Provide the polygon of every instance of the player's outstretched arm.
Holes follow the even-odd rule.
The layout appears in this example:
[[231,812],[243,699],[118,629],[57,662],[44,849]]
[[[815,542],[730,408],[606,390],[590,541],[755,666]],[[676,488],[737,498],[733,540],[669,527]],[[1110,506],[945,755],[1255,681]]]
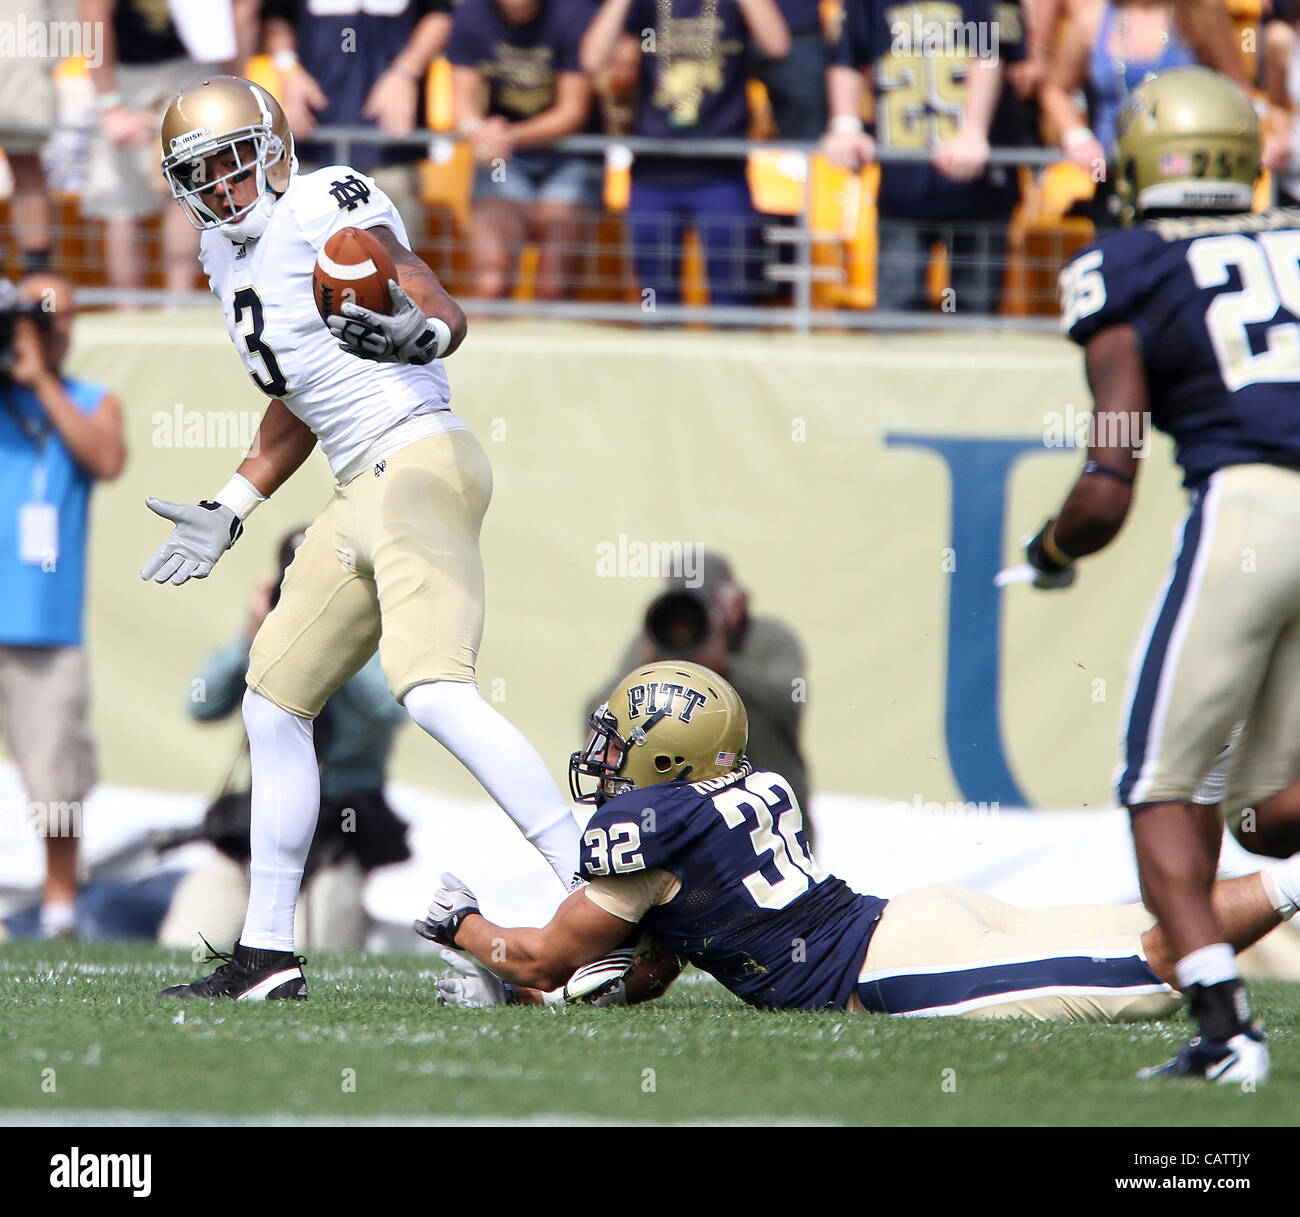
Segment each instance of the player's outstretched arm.
[[1085,356],[1086,372],[1094,398],[1092,442],[1083,468],[1058,515],[1049,519],[1026,544],[1026,565],[1000,573],[997,579],[999,586],[1020,580],[1022,571],[1040,588],[1067,587],[1073,582],[1075,560],[1104,548],[1119,533],[1129,509],[1148,428],[1148,394],[1138,335],[1131,325],[1121,324],[1104,328],[1087,341]]
[[175,524],[169,538],[153,554],[141,570],[142,579],[179,585],[193,578],[205,578],[222,555],[241,535],[245,518],[302,464],[316,443],[315,435],[276,398],[266,410],[252,449],[228,483],[213,499],[194,504],[177,504],[153,498],[145,499],[150,510]]
[[272,401],[264,415],[250,451],[237,470],[237,474],[248,481],[264,499],[270,497],[305,461],[316,445],[316,437],[309,427],[290,411],[283,401],[277,398]]
[[509,928],[495,925],[482,916],[472,891],[453,876],[443,875],[443,888],[434,895],[427,917],[415,927],[422,936],[471,955],[509,984],[547,991],[563,986],[577,968],[603,957],[626,940],[632,928],[628,922],[601,909],[580,890],[570,895],[560,906],[549,923],[543,928]]

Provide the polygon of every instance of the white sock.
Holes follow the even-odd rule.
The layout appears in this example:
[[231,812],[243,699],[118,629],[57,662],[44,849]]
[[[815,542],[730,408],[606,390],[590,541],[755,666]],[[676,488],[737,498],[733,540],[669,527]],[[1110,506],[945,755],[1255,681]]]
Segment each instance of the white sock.
[[408,691],[403,703],[415,722],[443,745],[464,764],[546,860],[568,891],[579,864],[579,831],[568,805],[539,755],[520,731],[482,698],[475,684],[440,681],[421,684]]
[[252,778],[250,896],[240,943],[246,947],[276,950],[294,949],[294,916],[305,863],[316,826],[320,803],[319,774],[313,743],[313,722],[294,716],[250,689],[243,699],[243,714],[250,745]]
[[1198,984],[1206,987],[1237,978],[1238,973],[1235,954],[1228,943],[1214,943],[1189,953],[1177,962],[1174,969],[1176,982],[1179,988],[1185,990],[1192,984]]
[[1300,905],[1300,854],[1296,854],[1286,861],[1260,873],[1265,891],[1274,907],[1285,921],[1294,915]]
[[70,903],[52,902],[42,904],[40,911],[39,928],[41,937],[47,939],[67,931],[75,930],[75,905]]

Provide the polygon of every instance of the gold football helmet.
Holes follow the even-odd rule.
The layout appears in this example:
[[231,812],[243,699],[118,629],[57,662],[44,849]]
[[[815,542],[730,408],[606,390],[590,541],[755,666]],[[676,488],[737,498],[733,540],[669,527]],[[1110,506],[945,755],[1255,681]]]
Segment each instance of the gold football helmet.
[[[748,735],[747,715],[743,703],[731,685],[709,669],[695,663],[668,661],[642,665],[626,676],[590,718],[591,732],[583,749],[570,758],[570,790],[576,802],[600,804],[624,792],[666,782],[688,780],[696,782],[722,776],[742,766]],[[583,790],[581,777],[595,777],[595,788]]]
[[[161,129],[162,171],[176,200],[197,229],[220,228],[234,240],[255,238],[264,229],[274,197],[286,190],[296,166],[293,137],[281,106],[269,92],[248,80],[231,76],[214,76],[189,87],[174,98],[165,113]],[[257,173],[257,198],[229,215],[220,214],[203,199],[219,186],[245,180],[251,171]],[[208,170],[209,158],[228,151],[234,154],[236,168],[213,180]]]
[[1118,116],[1115,151],[1116,175],[1115,184],[1125,225],[1153,210],[1175,213],[1250,211],[1255,183],[1260,171],[1260,140],[1258,122],[1252,103],[1230,78],[1203,66],[1171,68],[1136,87]]

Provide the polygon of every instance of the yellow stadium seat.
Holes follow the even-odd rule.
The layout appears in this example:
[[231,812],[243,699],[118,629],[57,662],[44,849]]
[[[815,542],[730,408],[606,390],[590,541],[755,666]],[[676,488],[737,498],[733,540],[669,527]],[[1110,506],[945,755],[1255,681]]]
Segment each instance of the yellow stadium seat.
[[876,299],[875,267],[877,250],[875,199],[879,181],[879,165],[871,165],[856,175],[838,168],[818,154],[810,159],[809,171],[812,177],[810,226],[813,242],[811,258],[814,267],[840,269],[844,274],[841,282],[814,282],[812,296],[815,307],[867,309],[874,307]]
[[808,158],[802,153],[781,152],[777,150],[758,150],[748,155],[747,176],[752,201],[756,211],[771,215],[799,215],[803,209],[807,188]]
[[431,63],[426,80],[426,121],[430,129],[440,132],[450,132],[453,128],[452,105],[452,73],[449,61],[441,57]]
[[245,78],[263,88],[278,100],[282,95],[283,75],[273,64],[270,56],[265,54],[251,56],[245,68]]
[[759,140],[774,139],[777,134],[774,117],[768,93],[762,82],[756,79],[750,79],[747,83],[747,99],[750,117],[749,138]]
[[1258,60],[1260,31],[1265,14],[1261,0],[1225,0],[1227,11],[1236,29],[1244,65],[1249,79],[1253,81],[1258,80]]
[[474,171],[474,163],[471,150],[466,144],[440,140],[438,144],[445,145],[446,158],[436,161],[426,159],[418,165],[420,198],[424,207],[441,207],[451,212],[458,228],[464,229],[468,223]]

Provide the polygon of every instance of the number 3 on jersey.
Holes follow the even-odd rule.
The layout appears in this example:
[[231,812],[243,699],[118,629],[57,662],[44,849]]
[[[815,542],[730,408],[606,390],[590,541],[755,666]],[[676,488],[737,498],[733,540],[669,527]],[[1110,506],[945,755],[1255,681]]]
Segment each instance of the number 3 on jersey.
[[[233,308],[235,324],[243,338],[248,357],[245,361],[250,377],[259,388],[270,397],[281,398],[288,392],[288,386],[274,353],[262,340],[264,317],[262,301],[253,287],[247,286],[234,293]],[[255,361],[260,361],[265,377],[259,375]]]
[[757,823],[749,832],[752,847],[759,859],[771,854],[771,861],[782,878],[773,884],[758,870],[743,878],[744,886],[759,907],[776,910],[785,908],[814,884],[826,878],[806,851],[801,838],[803,820],[797,801],[789,785],[775,773],[763,773],[751,777],[744,786],[732,787],[714,796],[712,800],[728,827],[733,829],[748,825],[751,817]]

